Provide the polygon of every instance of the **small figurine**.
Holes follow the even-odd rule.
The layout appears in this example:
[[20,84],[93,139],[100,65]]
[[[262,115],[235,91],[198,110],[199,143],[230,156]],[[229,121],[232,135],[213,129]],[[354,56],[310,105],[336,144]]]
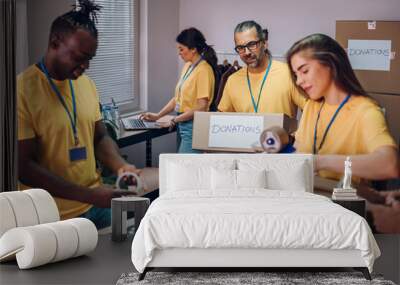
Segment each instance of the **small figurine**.
[[343,187],[341,188],[346,189],[352,189],[351,185],[352,175],[352,171],[351,166],[352,168],[352,163],[350,157],[347,157],[344,163],[345,167],[344,168],[344,172]]

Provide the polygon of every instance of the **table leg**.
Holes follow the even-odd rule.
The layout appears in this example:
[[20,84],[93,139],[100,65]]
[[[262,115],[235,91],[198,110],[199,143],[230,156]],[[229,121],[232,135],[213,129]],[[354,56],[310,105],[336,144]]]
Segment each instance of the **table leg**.
[[112,230],[112,240],[115,241],[120,241],[124,240],[123,235],[123,225],[124,223],[126,228],[126,223],[127,222],[123,223],[124,217],[123,213],[125,213],[125,220],[126,218],[126,211],[123,210],[123,204],[119,201],[113,200],[111,201],[112,205],[111,210]]
[[146,167],[151,167],[152,165],[152,139],[146,139]]

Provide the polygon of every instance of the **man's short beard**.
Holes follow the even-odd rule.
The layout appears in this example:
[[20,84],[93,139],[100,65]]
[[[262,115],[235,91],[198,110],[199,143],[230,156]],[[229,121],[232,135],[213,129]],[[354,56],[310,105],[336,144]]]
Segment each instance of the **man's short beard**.
[[262,64],[263,56],[264,56],[266,55],[261,53],[259,56],[260,57],[257,57],[255,62],[248,65],[249,67],[253,68],[257,68],[261,66]]

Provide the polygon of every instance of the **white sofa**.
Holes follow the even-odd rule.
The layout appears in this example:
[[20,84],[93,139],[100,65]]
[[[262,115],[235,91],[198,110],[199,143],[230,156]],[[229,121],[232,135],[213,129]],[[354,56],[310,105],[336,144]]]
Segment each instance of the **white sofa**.
[[132,261],[137,270],[142,273],[140,279],[144,278],[146,271],[156,267],[350,267],[360,268],[368,279],[373,263],[380,253],[371,231],[365,220],[356,214],[332,202],[328,198],[313,194],[313,155],[289,154],[161,154],[160,159],[160,196],[150,207],[141,223],[132,243]]
[[61,221],[57,207],[53,198],[47,191],[40,189],[31,189],[23,191],[0,192],[0,262],[16,259],[20,269],[27,269],[62,260],[83,255],[95,249],[98,239],[98,235],[96,227],[90,220],[82,218],[77,218]]

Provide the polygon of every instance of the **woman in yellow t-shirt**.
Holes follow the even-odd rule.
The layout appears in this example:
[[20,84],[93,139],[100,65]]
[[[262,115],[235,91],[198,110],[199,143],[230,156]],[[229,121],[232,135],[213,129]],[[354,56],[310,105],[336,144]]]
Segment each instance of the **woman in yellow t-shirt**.
[[181,72],[181,75],[175,90],[175,96],[157,113],[145,113],[141,116],[144,120],[155,121],[169,113],[175,110],[177,114],[170,122],[163,124],[163,127],[174,127],[176,124],[179,145],[178,150],[179,153],[196,153],[200,152],[192,149],[192,139],[193,117],[195,111],[208,111],[213,100],[216,81],[215,79],[217,60],[215,51],[207,44],[205,39],[201,32],[194,28],[189,28],[181,32],[176,38],[179,55],[184,60],[185,64]]
[[339,179],[344,171],[344,162],[347,156],[351,156],[352,164],[352,172],[355,177],[375,180],[395,178],[399,176],[399,165],[397,153],[397,146],[389,133],[383,113],[377,104],[366,93],[355,76],[346,53],[342,47],[333,39],[323,34],[313,34],[298,41],[291,47],[287,54],[287,61],[290,67],[293,79],[296,84],[310,99],[305,106],[296,136],[295,146],[298,152],[315,154],[315,170],[323,177]]

